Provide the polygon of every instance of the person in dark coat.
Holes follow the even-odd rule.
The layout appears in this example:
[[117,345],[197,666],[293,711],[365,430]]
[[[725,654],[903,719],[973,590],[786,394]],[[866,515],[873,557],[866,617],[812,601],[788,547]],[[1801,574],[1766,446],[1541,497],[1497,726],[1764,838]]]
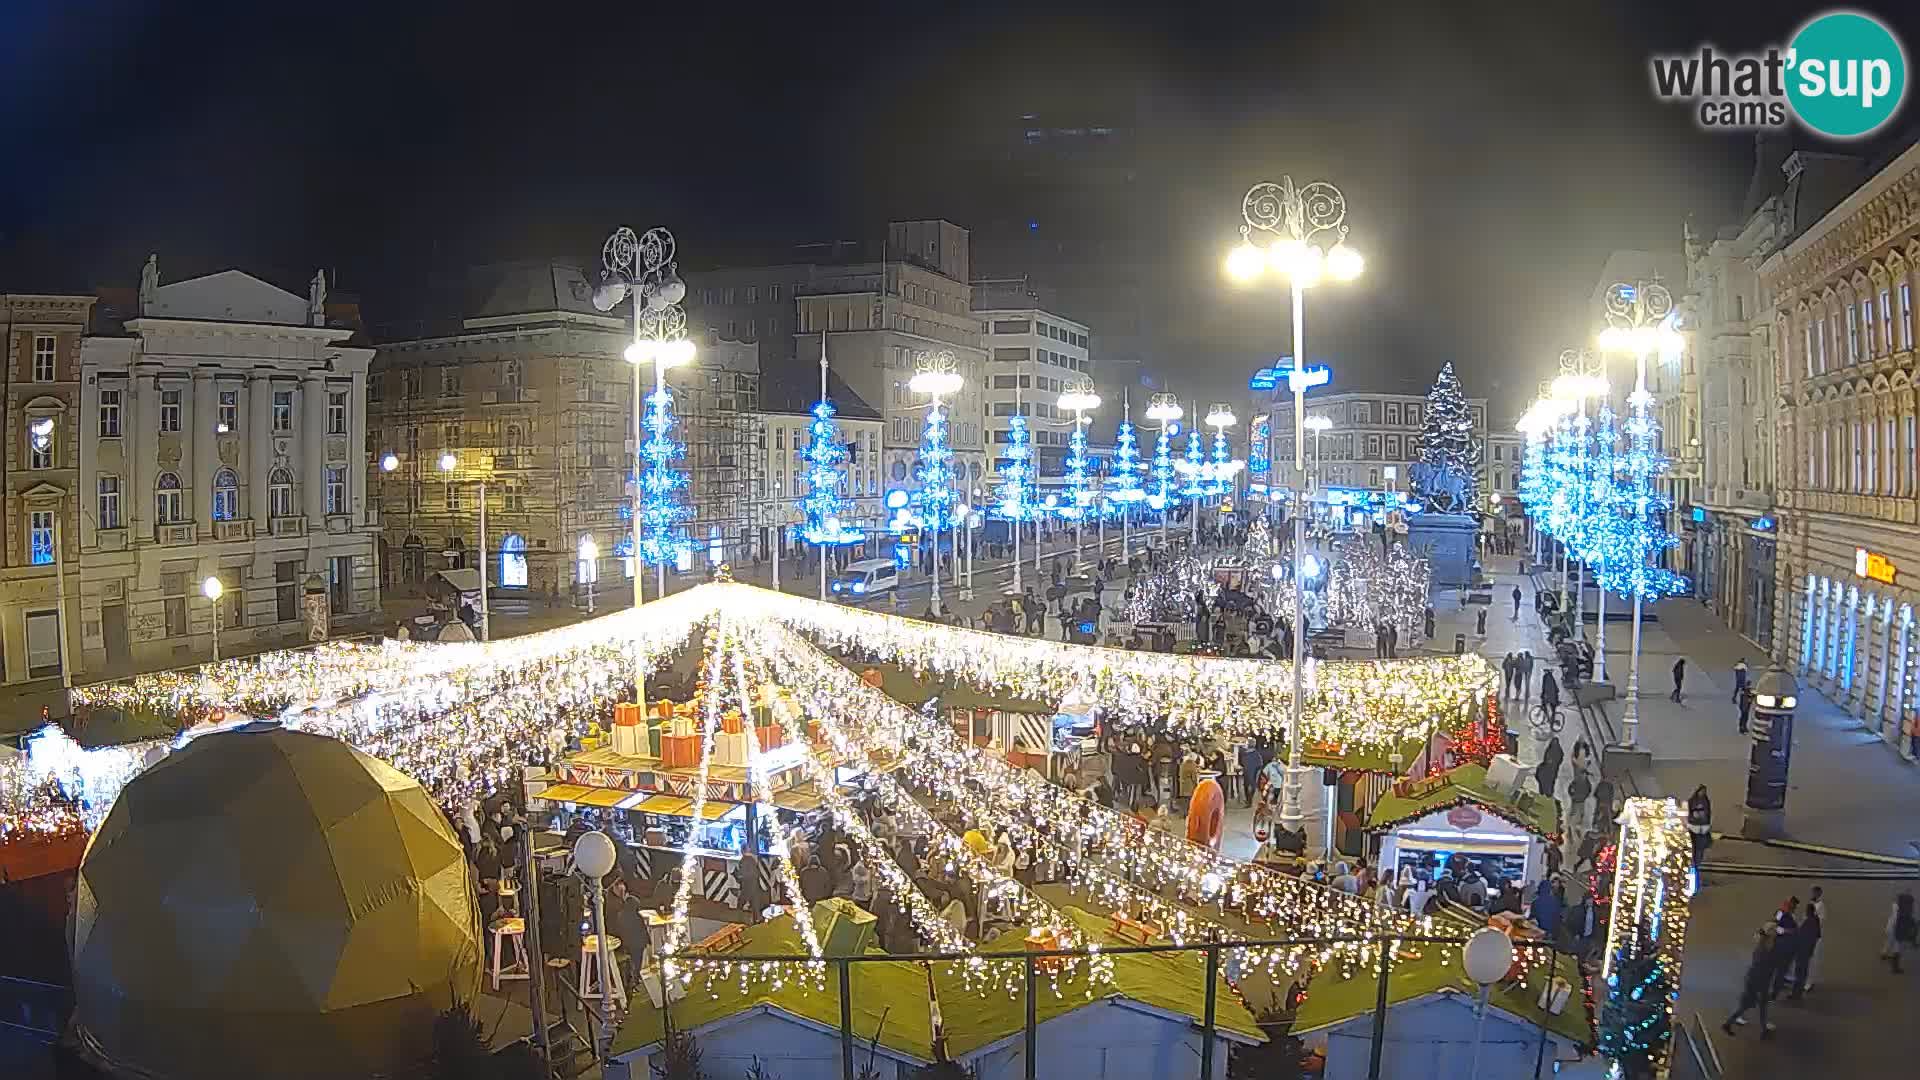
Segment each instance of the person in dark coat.
[[1558,773],[1564,761],[1564,752],[1557,736],[1550,736],[1544,749],[1542,760],[1536,769],[1536,779],[1539,786],[1540,793],[1550,799],[1555,798]]
[[1243,777],[1244,797],[1244,806],[1250,808],[1254,805],[1258,776],[1264,765],[1260,752],[1253,743],[1249,742],[1239,750],[1239,765]]
[[1543,672],[1541,683],[1541,701],[1543,709],[1550,713],[1555,711],[1559,708],[1560,700],[1559,686],[1551,670]]
[[1737,692],[1736,701],[1738,709],[1738,732],[1744,734],[1748,733],[1754,699],[1753,690],[1749,687],[1743,687]]
[[1712,814],[1712,804],[1705,785],[1699,785],[1688,801],[1686,824],[1690,834],[1692,848],[1693,864],[1697,871],[1711,842]]
[[1774,977],[1775,944],[1776,930],[1770,923],[1756,932],[1755,943],[1743,981],[1743,987],[1738,1007],[1722,1024],[1723,1031],[1730,1036],[1735,1036],[1734,1025],[1745,1023],[1744,1015],[1749,1009],[1758,1008],[1762,1025],[1762,1039],[1769,1039],[1775,1029],[1768,1017],[1768,1007],[1771,997],[1771,987]]
[[1683,703],[1683,690],[1686,671],[1686,659],[1682,657],[1676,659],[1672,669],[1674,687],[1670,696],[1672,701],[1679,703]]
[[1513,609],[1513,613],[1510,621],[1517,621],[1520,613],[1523,597],[1522,589],[1516,584],[1512,589],[1511,594]]

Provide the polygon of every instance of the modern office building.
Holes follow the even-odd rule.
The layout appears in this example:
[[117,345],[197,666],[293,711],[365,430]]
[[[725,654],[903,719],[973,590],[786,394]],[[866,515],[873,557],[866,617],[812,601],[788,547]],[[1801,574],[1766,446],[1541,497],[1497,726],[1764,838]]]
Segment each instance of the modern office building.
[[[1058,407],[1061,392],[1078,382],[1094,380],[1088,327],[1038,305],[1022,279],[1009,282],[976,282],[974,314],[982,321],[983,343],[989,357],[985,407],[990,454],[989,475],[995,478],[1007,444],[1010,419],[1017,414],[1026,418],[1041,486],[1058,486],[1074,422],[1073,414]],[[1119,402],[1113,399],[1110,411],[1117,414]]]

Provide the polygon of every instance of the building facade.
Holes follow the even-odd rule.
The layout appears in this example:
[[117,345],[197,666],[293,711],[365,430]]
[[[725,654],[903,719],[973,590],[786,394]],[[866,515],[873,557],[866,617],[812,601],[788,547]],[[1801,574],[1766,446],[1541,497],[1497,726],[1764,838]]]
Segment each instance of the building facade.
[[[1769,302],[1779,414],[1778,462],[1779,544],[1773,653],[1911,756],[1912,740],[1899,737],[1920,703],[1920,635],[1912,624],[1920,596],[1920,496],[1915,474],[1920,444],[1915,398],[1915,293],[1920,286],[1920,149],[1910,147],[1762,263],[1759,283]],[[1789,179],[1805,165],[1789,158]]]
[[[1425,395],[1350,392],[1319,395],[1310,393],[1307,399],[1307,416],[1325,415],[1333,425],[1317,437],[1309,431],[1305,445],[1307,466],[1325,485],[1383,490],[1408,490],[1409,468],[1418,458],[1426,401]],[[1277,391],[1263,407],[1270,410],[1276,484],[1283,484],[1293,456],[1293,406],[1290,392]],[[1485,450],[1488,434],[1485,398],[1467,398],[1473,421],[1474,437],[1482,445],[1480,482],[1483,495],[1488,490],[1491,461]]]
[[992,307],[976,306],[974,312],[981,321],[989,362],[985,400],[987,439],[992,448],[989,463],[990,482],[997,482],[997,472],[1007,444],[1012,416],[1026,417],[1040,483],[1044,486],[1059,486],[1075,416],[1058,405],[1061,392],[1080,380],[1093,380],[1088,327],[1036,306],[998,306],[1009,297],[996,296]]
[[[384,525],[380,547],[383,580],[402,594],[416,591],[434,571],[475,565],[482,489],[486,497],[488,582],[496,588],[523,588],[540,595],[582,594],[592,580],[603,603],[631,602],[630,477],[634,467],[634,370],[622,356],[632,337],[630,314],[594,310],[588,278],[580,268],[555,262],[478,268],[465,304],[469,311],[420,336],[381,344],[372,368],[371,424],[376,455],[393,454],[396,468],[373,477]],[[693,552],[684,572],[701,574],[710,558],[747,559],[753,554],[759,524],[751,494],[760,485],[759,366],[756,345],[696,335],[699,350],[692,365],[668,371],[678,436],[685,442],[686,499],[695,512],[686,529]],[[587,562],[578,558],[584,540],[591,540],[600,557]],[[642,397],[652,390],[652,369],[639,371]]]
[[[80,409],[83,343],[95,301],[92,296],[0,294],[0,349],[4,349],[7,395],[4,428],[5,499],[0,505],[6,524],[4,545],[0,545],[0,682],[23,691],[50,690],[42,699],[20,703],[31,714],[36,704],[47,704],[57,716],[65,712],[58,690],[64,666],[77,676],[82,668],[75,561],[82,547],[83,500],[78,478],[81,442],[87,430]],[[64,582],[64,604],[57,587]],[[67,565],[56,568],[56,556]]]
[[[251,651],[373,626],[380,602],[375,553],[379,511],[367,494],[367,370],[374,350],[352,344],[355,329],[327,324],[324,278],[317,276],[306,299],[236,270],[160,285],[156,260],[148,261],[135,315],[86,338],[81,347],[75,427],[77,437],[78,553],[71,588],[79,598],[78,668],[110,675],[204,661],[212,651],[215,617],[223,653]],[[202,582],[218,576],[225,591],[217,605],[203,597]]]
[[[806,545],[790,533],[803,521],[799,503],[809,492],[803,455],[811,443],[812,408],[820,397],[818,383],[769,378],[762,382],[762,410],[766,434],[761,488],[755,501],[764,515],[762,546],[770,554],[777,549],[784,560],[803,555]],[[851,391],[839,377],[830,373],[828,392],[834,406],[836,428],[848,451],[845,483],[841,490],[844,510],[842,521],[873,536],[885,531],[886,519],[881,493],[880,449],[884,424],[881,413]],[[864,544],[841,554],[855,556],[881,548]]]

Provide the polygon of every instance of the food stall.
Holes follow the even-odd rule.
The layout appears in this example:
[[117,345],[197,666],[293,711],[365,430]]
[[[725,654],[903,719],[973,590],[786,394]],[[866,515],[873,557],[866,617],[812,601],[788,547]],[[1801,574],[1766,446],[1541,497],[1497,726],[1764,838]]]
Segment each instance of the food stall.
[[1443,865],[1452,854],[1463,854],[1479,864],[1497,866],[1502,877],[1527,885],[1544,877],[1546,846],[1558,840],[1559,814],[1555,801],[1536,794],[1488,784],[1486,767],[1470,762],[1420,780],[1402,780],[1376,802],[1368,817],[1367,831],[1379,844],[1379,865],[1402,876],[1423,864],[1430,853]]

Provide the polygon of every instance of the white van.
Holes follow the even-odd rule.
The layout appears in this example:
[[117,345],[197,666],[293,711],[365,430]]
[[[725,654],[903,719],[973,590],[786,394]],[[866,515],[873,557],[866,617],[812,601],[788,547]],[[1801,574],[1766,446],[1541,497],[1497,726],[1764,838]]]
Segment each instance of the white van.
[[869,559],[851,563],[831,580],[831,592],[841,598],[855,601],[879,594],[891,592],[899,581],[897,565],[890,559]]

